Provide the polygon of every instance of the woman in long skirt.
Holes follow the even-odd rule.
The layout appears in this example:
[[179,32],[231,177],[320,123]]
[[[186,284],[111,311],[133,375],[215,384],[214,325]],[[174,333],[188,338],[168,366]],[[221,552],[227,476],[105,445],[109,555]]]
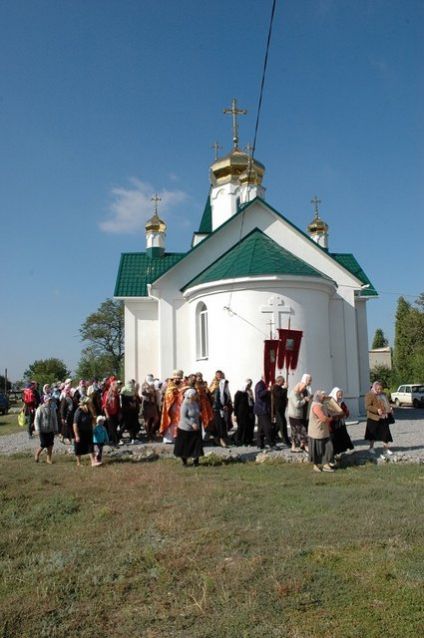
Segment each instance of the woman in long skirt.
[[181,407],[179,425],[178,423],[177,435],[174,450],[175,456],[181,458],[184,466],[187,466],[187,462],[189,458],[193,458],[193,466],[199,465],[199,457],[203,455],[203,450],[200,420],[200,410],[195,389],[187,389],[184,395],[184,400]]
[[334,454],[341,454],[348,450],[353,450],[354,448],[353,444],[347,430],[345,420],[349,415],[349,410],[343,399],[343,392],[339,387],[334,387],[329,395],[343,411],[343,415],[339,417],[333,415],[333,421],[330,428],[330,434],[334,450]]
[[93,435],[93,429],[94,417],[90,407],[90,401],[87,397],[83,397],[80,402],[74,416],[73,428],[74,432],[74,447],[78,468],[81,464],[81,456],[89,453],[91,460],[91,465],[94,466],[100,465],[94,454]]
[[309,426],[308,430],[309,440],[309,459],[314,465],[314,471],[334,472],[334,457],[333,446],[330,435],[330,426],[333,418],[329,416],[327,409],[323,402],[325,398],[326,394],[323,390],[317,390],[314,395],[309,417]]
[[369,441],[369,450],[370,454],[375,454],[374,445],[375,441],[382,441],[387,457],[393,454],[389,448],[389,443],[393,441],[388,420],[393,417],[393,411],[387,398],[383,391],[383,387],[380,381],[373,382],[373,384],[370,392],[365,397],[365,407],[367,411],[367,422],[365,434],[365,439]]

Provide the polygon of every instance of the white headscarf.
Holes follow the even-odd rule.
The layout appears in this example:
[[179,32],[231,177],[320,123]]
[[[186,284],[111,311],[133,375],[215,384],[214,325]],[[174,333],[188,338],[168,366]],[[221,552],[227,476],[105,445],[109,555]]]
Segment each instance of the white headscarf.
[[329,396],[334,399],[337,403],[341,403],[343,399],[343,395],[339,398],[337,398],[337,393],[342,391],[340,388],[336,387],[334,387],[330,393]]

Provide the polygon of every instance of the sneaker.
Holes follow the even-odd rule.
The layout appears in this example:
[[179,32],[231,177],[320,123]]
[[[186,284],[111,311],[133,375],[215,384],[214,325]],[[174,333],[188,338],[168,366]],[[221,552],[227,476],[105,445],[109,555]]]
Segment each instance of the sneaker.
[[325,472],[333,473],[335,472],[334,468],[333,468],[328,464],[327,464],[323,466],[322,470]]
[[374,448],[369,448],[368,450],[369,454],[373,455],[374,457],[376,454],[376,452]]
[[387,456],[392,456],[393,454],[393,452],[388,448],[387,447],[385,451]]
[[136,440],[135,439],[131,439],[130,443],[131,445],[135,445],[136,444]]
[[120,446],[123,446],[125,443],[122,439],[118,442],[119,447]]
[[314,465],[313,468],[313,469],[315,472],[319,472],[319,474],[322,470],[318,465]]

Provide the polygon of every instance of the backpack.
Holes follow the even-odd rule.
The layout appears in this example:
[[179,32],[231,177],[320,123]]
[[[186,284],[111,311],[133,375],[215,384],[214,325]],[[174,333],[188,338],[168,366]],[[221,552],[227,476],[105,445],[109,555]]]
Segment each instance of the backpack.
[[35,393],[33,387],[28,387],[30,388],[25,388],[23,392],[23,402],[27,405],[34,405],[36,401]]

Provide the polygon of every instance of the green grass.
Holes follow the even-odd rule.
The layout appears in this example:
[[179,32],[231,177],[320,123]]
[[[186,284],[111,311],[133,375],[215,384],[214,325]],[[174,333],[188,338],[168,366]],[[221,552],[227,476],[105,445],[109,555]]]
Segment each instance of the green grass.
[[0,415],[0,436],[3,435],[10,434],[21,431],[26,429],[19,427],[18,422],[18,414],[10,414],[5,415]]
[[75,467],[73,459],[56,457],[54,466],[38,465],[26,457],[0,459],[0,637],[61,637],[226,638],[338,638],[417,637],[424,632],[424,475],[422,466],[369,465],[341,470],[333,475],[315,475],[308,465],[269,465],[239,464],[217,467],[183,468],[173,460],[145,464],[127,463],[105,464],[103,468]]

